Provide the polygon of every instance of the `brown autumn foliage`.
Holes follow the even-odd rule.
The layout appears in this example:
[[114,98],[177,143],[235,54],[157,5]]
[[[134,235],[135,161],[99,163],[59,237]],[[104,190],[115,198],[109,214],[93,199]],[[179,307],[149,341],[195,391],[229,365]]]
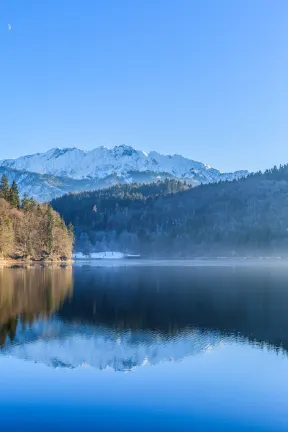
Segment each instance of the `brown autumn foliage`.
[[0,198],[0,258],[44,260],[66,260],[71,258],[73,242],[73,229],[68,229],[60,215],[56,212],[47,204],[38,204],[32,199],[24,198],[20,209],[13,207],[5,198]]
[[68,266],[60,268],[53,268],[53,270],[49,267],[36,269],[30,267],[13,269],[0,267],[0,350],[10,338],[12,342],[15,338],[18,325],[24,327],[31,324],[36,320],[49,317],[58,310],[67,298],[71,297],[73,291],[72,268]]

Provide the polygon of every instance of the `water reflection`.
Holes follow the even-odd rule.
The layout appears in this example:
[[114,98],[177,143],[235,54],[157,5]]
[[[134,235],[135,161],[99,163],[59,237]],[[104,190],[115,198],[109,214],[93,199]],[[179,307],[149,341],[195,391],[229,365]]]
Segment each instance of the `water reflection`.
[[85,269],[74,269],[75,292],[71,302],[65,304],[58,315],[64,320],[85,323],[99,323],[119,331],[124,329],[133,330],[153,331],[165,335],[172,335],[188,329],[216,330],[224,334],[241,335],[251,340],[270,344],[275,347],[288,348],[288,270],[276,268],[265,269],[261,268],[187,268],[183,267],[161,268],[117,268],[111,269],[89,267]]
[[4,268],[0,268],[0,344],[3,348],[9,339],[12,343],[16,338],[17,334],[24,333],[27,329],[31,328],[36,321],[49,317],[62,306],[66,298],[72,296],[73,284],[72,271],[72,267],[58,268],[54,268],[29,268],[25,269],[20,268],[14,269]]
[[255,344],[286,353],[288,346],[288,271],[284,269],[207,268],[167,267],[142,267],[98,268],[86,266],[69,269],[35,269],[25,270],[3,269],[0,274],[0,321],[2,354],[44,363],[50,366],[76,367],[88,365],[101,369],[127,370],[148,364],[155,365],[164,361],[176,361],[188,356],[210,351],[222,344],[234,341],[244,344]]

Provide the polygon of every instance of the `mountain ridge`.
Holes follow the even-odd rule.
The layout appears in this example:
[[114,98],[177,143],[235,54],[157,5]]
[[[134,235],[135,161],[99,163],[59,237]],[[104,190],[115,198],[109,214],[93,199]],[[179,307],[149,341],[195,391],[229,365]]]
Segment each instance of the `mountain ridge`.
[[87,191],[111,186],[116,184],[149,183],[160,180],[171,179],[185,181],[193,186],[221,181],[239,179],[248,175],[248,171],[244,170],[228,173],[223,173],[207,164],[189,159],[177,154],[171,155],[163,155],[154,151],[147,153],[123,144],[110,148],[102,146],[89,151],[76,148],[53,148],[43,153],[37,153],[13,159],[7,159],[0,161],[1,172],[8,174],[12,181],[20,178],[19,190],[22,195],[27,192],[39,201],[49,201],[70,192]]
[[13,159],[8,159],[0,161],[0,166],[10,168],[43,174],[49,174],[57,176],[65,176],[77,179],[103,178],[114,173],[118,175],[123,175],[130,171],[151,171],[159,173],[167,172],[176,177],[190,179],[196,177],[200,179],[202,176],[204,181],[212,181],[218,177],[241,176],[245,175],[249,172],[245,170],[239,170],[234,173],[223,173],[207,164],[184,157],[178,154],[168,155],[163,155],[155,151],[146,153],[133,147],[123,144],[110,148],[102,146],[89,151],[85,150],[81,150],[75,147],[69,148],[53,148],[43,153],[37,153]]

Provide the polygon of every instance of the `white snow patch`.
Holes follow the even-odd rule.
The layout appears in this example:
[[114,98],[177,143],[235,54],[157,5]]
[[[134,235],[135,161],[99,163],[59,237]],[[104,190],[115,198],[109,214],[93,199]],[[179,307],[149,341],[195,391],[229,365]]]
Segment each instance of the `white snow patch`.
[[122,259],[124,258],[124,254],[120,252],[116,252],[105,251],[107,252],[103,252],[95,253],[85,254],[81,252],[77,252],[72,254],[73,259],[77,260],[86,259]]

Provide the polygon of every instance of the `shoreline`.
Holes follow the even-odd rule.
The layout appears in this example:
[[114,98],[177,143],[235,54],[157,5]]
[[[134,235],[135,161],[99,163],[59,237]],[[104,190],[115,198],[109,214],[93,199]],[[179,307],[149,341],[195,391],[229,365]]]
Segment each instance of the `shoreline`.
[[54,264],[66,266],[67,265],[71,265],[75,262],[73,259],[64,261],[62,260],[41,261],[27,260],[15,260],[9,259],[7,260],[0,260],[0,268],[3,267],[25,267],[23,266],[30,267],[38,266],[42,267],[46,267],[50,265],[54,265]]
[[241,258],[232,258],[222,259],[212,258],[208,259],[198,258],[187,259],[171,258],[170,259],[164,258],[144,258],[135,260],[131,259],[78,259],[74,261],[74,266],[110,267],[144,266],[155,267],[157,266],[162,267],[170,266],[189,267],[258,267],[269,267],[271,266],[288,267],[288,258],[279,259],[271,257],[263,259],[259,258],[249,258],[245,259]]
[[288,266],[288,257],[239,257],[229,258],[231,257],[205,258],[200,257],[196,258],[159,258],[147,258],[127,259],[123,258],[117,259],[111,259],[107,258],[97,259],[90,258],[86,259],[56,260],[47,261],[19,260],[0,260],[0,268],[26,268],[41,267],[39,268],[54,266],[54,265],[63,267],[75,265],[75,266],[88,265],[99,267],[103,266],[104,267],[117,266],[121,267],[130,266],[169,266],[171,265],[187,267],[191,266],[196,267],[246,267],[252,267],[279,266]]

